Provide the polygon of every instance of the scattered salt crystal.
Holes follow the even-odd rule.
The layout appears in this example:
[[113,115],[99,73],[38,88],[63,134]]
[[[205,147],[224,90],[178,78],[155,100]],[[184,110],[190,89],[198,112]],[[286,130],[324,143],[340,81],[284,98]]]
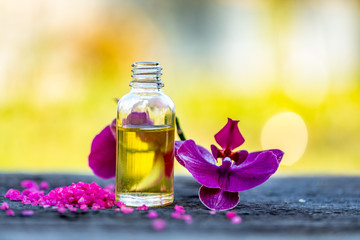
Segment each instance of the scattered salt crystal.
[[148,218],[149,218],[153,219],[158,217],[158,213],[157,212],[153,210],[149,210],[148,214]]
[[234,224],[240,224],[242,222],[242,218],[240,216],[236,216],[232,218],[231,219],[231,223]]
[[144,205],[137,207],[136,210],[148,210],[148,208],[144,203]]
[[116,207],[117,205],[120,209],[122,206],[126,206],[125,203],[121,202],[122,201],[117,201],[116,203]]
[[298,201],[301,203],[305,203],[307,201],[304,199],[299,199]]
[[167,225],[165,220],[161,219],[156,219],[152,221],[152,228],[157,231],[161,231],[165,229]]
[[171,215],[172,218],[179,219],[181,218],[181,214],[178,212],[172,212]]
[[43,180],[40,184],[40,188],[42,189],[46,189],[45,190],[49,188],[49,186],[48,182],[44,181]]
[[100,209],[101,207],[99,204],[95,203],[93,204],[91,209],[94,210]]
[[176,212],[181,213],[185,213],[184,207],[179,205],[175,205],[174,209],[175,209]]
[[232,212],[227,212],[226,215],[227,218],[230,219],[234,218],[236,215],[236,213],[231,211]]
[[66,208],[64,207],[59,207],[57,211],[60,213],[62,213],[66,212]]
[[211,215],[215,215],[216,214],[216,210],[210,210],[209,213]]
[[9,206],[7,202],[3,202],[0,207],[1,210],[5,210],[9,209]]
[[34,213],[34,211],[32,210],[23,210],[22,213],[22,215],[26,216],[31,215],[35,214]]
[[11,216],[15,216],[15,212],[11,209],[7,209],[6,211],[6,215]]
[[191,215],[187,214],[186,214],[181,217],[187,224],[192,224],[193,220]]
[[88,205],[84,204],[82,204],[81,206],[80,204],[80,209],[84,211],[88,211]]
[[126,214],[132,213],[134,209],[130,207],[124,206],[123,206],[120,208],[123,213]]
[[107,185],[103,188],[106,189],[113,191],[115,190],[115,185],[112,183]]
[[22,188],[37,188],[37,189],[39,188],[36,182],[32,180],[23,180],[20,185],[21,185]]
[[120,211],[120,208],[115,208],[114,211]]

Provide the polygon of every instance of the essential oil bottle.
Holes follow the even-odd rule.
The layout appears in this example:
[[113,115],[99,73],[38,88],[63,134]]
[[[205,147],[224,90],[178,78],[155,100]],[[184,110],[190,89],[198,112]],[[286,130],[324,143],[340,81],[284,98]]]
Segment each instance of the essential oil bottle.
[[174,194],[173,165],[174,167],[174,141],[175,107],[173,101],[164,93],[162,89],[164,85],[160,78],[162,68],[158,62],[136,62],[132,64],[132,80],[130,83],[131,90],[119,100],[117,110],[117,146],[116,169],[116,198],[129,206],[140,206],[144,204],[150,207],[169,205],[173,202]]

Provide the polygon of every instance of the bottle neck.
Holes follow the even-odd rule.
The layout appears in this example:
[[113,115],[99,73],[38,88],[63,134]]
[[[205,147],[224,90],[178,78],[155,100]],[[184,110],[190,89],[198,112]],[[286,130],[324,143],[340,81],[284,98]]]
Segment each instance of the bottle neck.
[[131,75],[133,79],[129,84],[132,90],[137,91],[155,91],[153,90],[161,91],[161,89],[164,85],[160,78],[162,74],[161,72],[162,68],[158,62],[136,62],[132,64],[132,70],[133,74]]

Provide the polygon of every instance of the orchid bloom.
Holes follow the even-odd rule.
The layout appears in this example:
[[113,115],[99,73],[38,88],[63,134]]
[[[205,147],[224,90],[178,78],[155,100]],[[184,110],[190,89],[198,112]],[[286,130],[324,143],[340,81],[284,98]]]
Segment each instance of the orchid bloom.
[[[280,150],[274,149],[249,153],[244,150],[234,152],[233,150],[243,144],[245,140],[241,134],[237,126],[239,121],[235,121],[229,118],[227,123],[215,136],[216,141],[222,149],[218,149],[215,145],[211,145],[211,153],[204,148],[196,144],[193,140],[177,141],[175,144],[176,151],[175,156],[179,163],[186,168],[201,185],[199,192],[199,197],[202,203],[210,209],[217,210],[226,210],[235,207],[239,201],[239,192],[253,188],[265,182],[277,170],[284,153]],[[222,158],[222,164],[218,167],[216,163],[218,158]]]

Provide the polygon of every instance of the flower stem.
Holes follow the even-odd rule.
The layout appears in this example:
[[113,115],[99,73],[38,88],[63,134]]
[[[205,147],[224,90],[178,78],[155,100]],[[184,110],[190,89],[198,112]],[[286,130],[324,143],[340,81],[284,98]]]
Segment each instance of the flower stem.
[[180,140],[185,141],[186,139],[185,135],[184,134],[182,129],[181,129],[178,117],[176,115],[176,123],[177,133],[180,139]]

